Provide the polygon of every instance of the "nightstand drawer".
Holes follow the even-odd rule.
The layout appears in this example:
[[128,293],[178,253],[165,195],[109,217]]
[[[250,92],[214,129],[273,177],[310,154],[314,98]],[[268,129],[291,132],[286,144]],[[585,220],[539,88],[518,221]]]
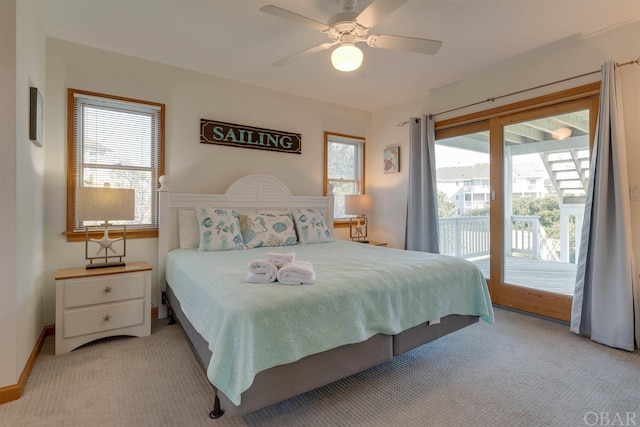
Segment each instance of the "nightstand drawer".
[[120,301],[137,298],[144,298],[145,294],[145,278],[144,274],[130,274],[128,275],[111,275],[93,278],[71,280],[64,283],[64,308],[68,308]]
[[145,301],[141,299],[120,303],[110,304],[89,308],[83,308],[64,312],[63,317],[63,338],[69,338],[81,335],[89,334],[143,324],[145,321]]

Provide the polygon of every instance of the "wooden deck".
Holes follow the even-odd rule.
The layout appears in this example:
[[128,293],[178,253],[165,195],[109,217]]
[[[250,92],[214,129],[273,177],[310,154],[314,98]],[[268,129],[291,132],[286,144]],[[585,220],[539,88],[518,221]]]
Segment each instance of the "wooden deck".
[[[547,291],[565,295],[573,296],[574,292],[576,271],[576,264],[539,260],[541,259],[531,259],[520,257],[507,257],[505,264],[505,273],[504,282],[508,284]],[[489,277],[489,258],[484,258],[472,261],[481,269],[485,277]]]

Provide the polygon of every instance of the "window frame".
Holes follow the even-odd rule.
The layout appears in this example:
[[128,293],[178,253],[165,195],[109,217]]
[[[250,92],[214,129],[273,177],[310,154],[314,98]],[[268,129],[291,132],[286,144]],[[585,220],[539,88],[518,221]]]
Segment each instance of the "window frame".
[[[359,151],[356,155],[359,159],[359,173],[355,174],[359,177],[356,180],[358,190],[355,194],[366,194],[366,140],[364,137],[325,131],[324,134],[324,196],[328,195],[330,186],[329,169],[329,142],[335,142],[354,143],[354,145],[359,146]],[[349,225],[349,217],[343,218],[334,218],[334,228],[347,228]]]
[[[111,101],[144,105],[159,108],[158,115],[159,119],[158,128],[159,133],[157,151],[157,177],[164,175],[165,153],[165,104],[124,97],[76,89],[68,88],[67,93],[67,181],[66,204],[66,229],[62,234],[66,236],[67,241],[85,241],[85,232],[75,230],[75,205],[77,181],[76,153],[77,155],[75,119],[76,110],[75,103],[76,95],[105,99]],[[157,226],[140,228],[133,225],[127,226],[127,239],[158,237],[158,230]],[[99,238],[103,233],[99,231],[89,231],[90,238]],[[157,211],[152,217],[158,218],[157,204],[151,208]],[[159,183],[155,182],[155,189],[159,188]],[[118,231],[114,230],[113,235],[117,237]]]

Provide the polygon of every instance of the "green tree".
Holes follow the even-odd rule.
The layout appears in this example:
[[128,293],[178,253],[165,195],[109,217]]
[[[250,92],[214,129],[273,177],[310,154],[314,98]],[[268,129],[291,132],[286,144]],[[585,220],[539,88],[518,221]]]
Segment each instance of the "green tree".
[[465,211],[464,215],[467,216],[489,216],[490,209],[489,206],[488,206],[481,208],[477,208],[466,211]]
[[438,214],[440,218],[447,217],[452,217],[455,212],[455,205],[453,202],[449,201],[447,195],[442,191],[438,191],[438,197],[437,201],[438,205]]

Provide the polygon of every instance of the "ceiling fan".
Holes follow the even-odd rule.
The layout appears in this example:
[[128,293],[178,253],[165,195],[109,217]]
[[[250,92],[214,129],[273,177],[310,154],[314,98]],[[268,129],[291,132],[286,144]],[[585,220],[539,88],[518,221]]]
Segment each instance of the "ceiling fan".
[[327,34],[331,41],[304,50],[282,59],[271,65],[278,66],[283,66],[298,58],[326,50],[334,46],[339,45],[332,53],[331,58],[333,66],[340,71],[352,71],[359,68],[363,59],[363,53],[355,44],[362,42],[373,48],[391,49],[432,55],[438,52],[442,45],[442,41],[410,37],[381,34],[369,34],[370,30],[385,17],[403,5],[408,0],[374,0],[361,13],[353,12],[359,0],[338,0],[342,5],[343,11],[332,16],[326,24],[273,5],[265,5],[259,10],[268,14],[307,26]]

